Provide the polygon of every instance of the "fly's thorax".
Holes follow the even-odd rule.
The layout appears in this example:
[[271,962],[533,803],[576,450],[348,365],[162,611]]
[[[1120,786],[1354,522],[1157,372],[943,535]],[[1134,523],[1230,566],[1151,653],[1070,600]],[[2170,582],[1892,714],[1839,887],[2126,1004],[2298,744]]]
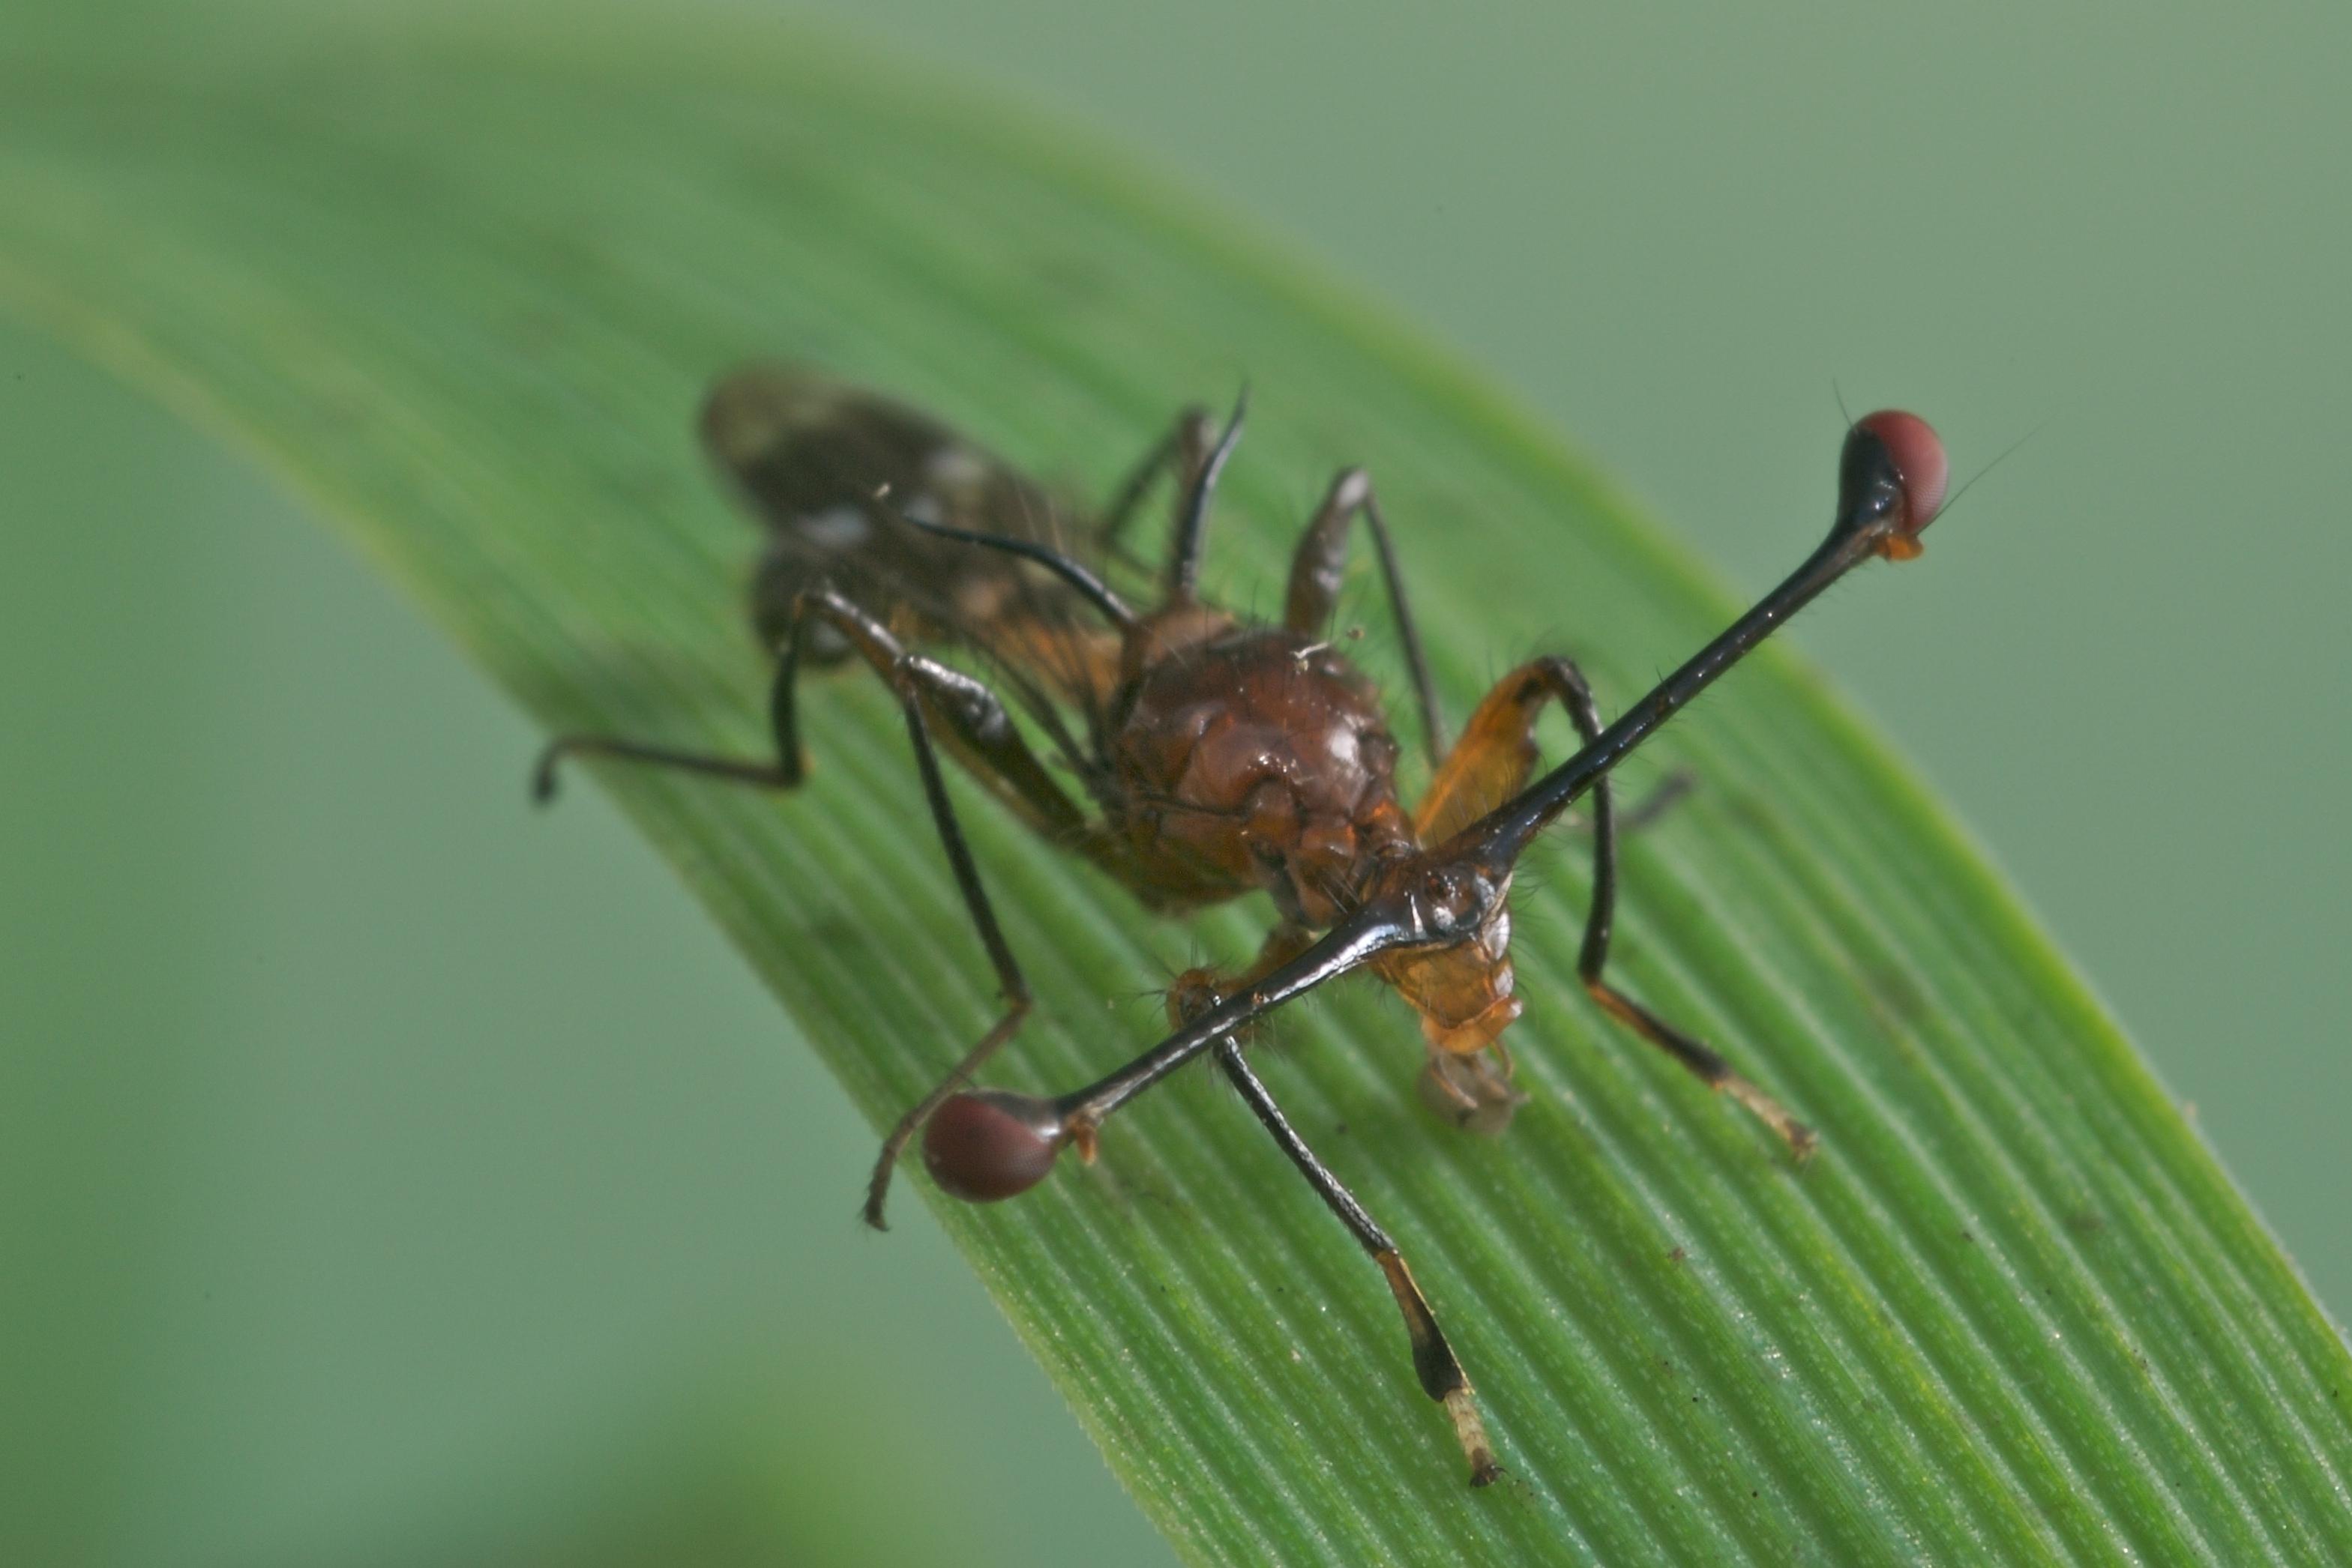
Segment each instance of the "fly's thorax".
[[[1156,638],[1155,656],[1135,660],[1108,747],[1118,786],[1115,814],[1135,852],[1159,866],[1185,869],[1206,896],[1228,896],[1264,886],[1290,921],[1318,929],[1351,909],[1378,862],[1410,847],[1410,825],[1396,800],[1394,772],[1399,751],[1369,680],[1331,649],[1286,631],[1189,620],[1178,625],[1139,627],[1135,639]],[[1215,613],[1188,609],[1188,618]]]
[[1367,892],[1369,897],[1394,906],[1404,922],[1427,938],[1422,943],[1391,949],[1373,958],[1370,967],[1415,1009],[1432,1051],[1466,1056],[1488,1048],[1521,1012],[1510,956],[1509,875],[1423,854],[1393,863]]

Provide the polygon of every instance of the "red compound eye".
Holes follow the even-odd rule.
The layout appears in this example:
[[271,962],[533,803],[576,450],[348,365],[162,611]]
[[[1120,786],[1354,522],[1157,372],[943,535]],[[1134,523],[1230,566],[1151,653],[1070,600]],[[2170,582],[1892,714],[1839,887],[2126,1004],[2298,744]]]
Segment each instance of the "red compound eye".
[[1058,1115],[1046,1101],[1003,1091],[982,1090],[956,1094],[940,1106],[926,1125],[923,1140],[923,1162],[941,1189],[967,1201],[990,1202],[1011,1197],[1032,1187],[1048,1173],[1067,1135]]
[[1883,444],[1900,479],[1905,501],[1904,533],[1916,535],[1933,520],[1946,498],[1948,482],[1948,461],[1941,440],[1925,420],[1906,412],[1888,410],[1873,413],[1856,422],[1855,429],[1876,437]]

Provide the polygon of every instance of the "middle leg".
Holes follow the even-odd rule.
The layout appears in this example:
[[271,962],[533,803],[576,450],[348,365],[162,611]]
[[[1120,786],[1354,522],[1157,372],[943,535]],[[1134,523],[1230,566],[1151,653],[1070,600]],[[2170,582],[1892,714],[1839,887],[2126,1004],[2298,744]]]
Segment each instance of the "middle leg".
[[1334,612],[1343,580],[1351,523],[1360,515],[1370,532],[1423,722],[1427,755],[1433,766],[1446,749],[1441,713],[1398,562],[1368,474],[1353,466],[1339,472],[1296,548],[1286,592],[1285,623],[1290,631],[1307,636],[1320,635]]
[[1095,531],[1095,547],[1104,557],[1116,557],[1133,566],[1143,566],[1125,544],[1125,533],[1147,493],[1164,473],[1173,476],[1176,510],[1180,509],[1214,440],[1215,430],[1204,408],[1193,404],[1180,412],[1170,427],[1125,476],[1102,509]]

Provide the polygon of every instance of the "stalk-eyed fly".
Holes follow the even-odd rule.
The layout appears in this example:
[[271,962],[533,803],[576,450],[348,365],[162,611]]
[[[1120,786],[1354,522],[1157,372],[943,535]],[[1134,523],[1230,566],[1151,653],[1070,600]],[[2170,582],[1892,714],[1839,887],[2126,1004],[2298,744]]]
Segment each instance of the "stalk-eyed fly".
[[[1579,966],[1583,985],[1604,1011],[1752,1113],[1802,1159],[1815,1134],[1712,1049],[1619,989],[1605,977],[1616,896],[1618,819],[1609,774],[1673,715],[1831,583],[1870,558],[1910,559],[1944,498],[1948,469],[1939,439],[1916,415],[1882,410],[1849,427],[1830,534],[1790,576],[1610,726],[1575,664],[1557,655],[1533,659],[1496,683],[1448,746],[1392,542],[1368,474],[1349,467],[1334,479],[1297,544],[1278,621],[1249,621],[1202,598],[1196,581],[1213,494],[1243,428],[1242,403],[1220,428],[1197,408],[1182,413],[1091,517],[918,413],[809,371],[763,365],[722,377],[701,411],[704,445],[766,531],[750,606],[757,634],[774,656],[772,759],[723,758],[607,736],[565,735],[545,748],[534,781],[545,800],[566,756],[625,758],[784,790],[803,778],[796,694],[805,666],[863,661],[899,700],[932,821],[1006,1003],[1002,1017],[888,1133],[872,1174],[863,1213],[877,1229],[897,1156],[919,1130],[926,1166],[943,1191],[975,1202],[1010,1198],[1044,1178],[1065,1147],[1090,1162],[1108,1118],[1180,1065],[1206,1055],[1382,1271],[1403,1315],[1422,1386],[1447,1409],[1477,1486],[1500,1474],[1465,1375],[1394,1243],[1298,1136],[1244,1055],[1249,1026],[1286,1002],[1344,973],[1369,969],[1411,1004],[1426,1043],[1423,1092],[1467,1127],[1499,1131],[1516,1101],[1501,1035],[1520,1011],[1511,965],[1508,896],[1517,862],[1533,839],[1580,801],[1593,839],[1592,892]],[[971,1086],[977,1071],[1020,1029],[1032,999],[961,832],[937,758],[942,748],[1031,830],[1103,869],[1153,910],[1177,913],[1264,890],[1279,915],[1255,960],[1236,973],[1190,969],[1170,989],[1168,1038],[1095,1082],[1054,1098]],[[1396,788],[1400,747],[1372,685],[1327,637],[1358,523],[1381,570],[1433,773],[1410,808]],[[1110,579],[1140,576],[1124,539],[1129,523],[1160,480],[1172,480],[1172,538],[1150,600],[1130,603]],[[1549,704],[1561,706],[1583,746],[1538,778],[1534,725]],[[937,656],[960,648],[986,677]]]

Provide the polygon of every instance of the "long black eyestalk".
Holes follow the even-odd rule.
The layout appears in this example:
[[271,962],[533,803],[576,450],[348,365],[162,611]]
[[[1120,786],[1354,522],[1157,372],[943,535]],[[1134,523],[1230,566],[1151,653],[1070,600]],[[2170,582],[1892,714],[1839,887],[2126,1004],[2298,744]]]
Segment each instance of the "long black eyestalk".
[[1411,932],[1369,908],[1339,925],[1294,959],[1189,1023],[1158,1046],[1095,1083],[1059,1098],[1054,1104],[1066,1119],[1097,1124],[1118,1107],[1213,1044],[1295,997],[1361,966],[1376,954],[1407,940]]
[[1515,862],[1531,840],[1663,725],[1814,598],[1854,567],[1874,555],[1905,559],[1919,553],[1918,536],[1941,506],[1946,471],[1942,449],[1924,423],[1910,415],[1887,412],[1868,415],[1851,429],[1842,455],[1840,504],[1829,537],[1804,562],[1712,642],[1669,675],[1590,744],[1515,798],[1464,831],[1454,842],[1492,860]]

